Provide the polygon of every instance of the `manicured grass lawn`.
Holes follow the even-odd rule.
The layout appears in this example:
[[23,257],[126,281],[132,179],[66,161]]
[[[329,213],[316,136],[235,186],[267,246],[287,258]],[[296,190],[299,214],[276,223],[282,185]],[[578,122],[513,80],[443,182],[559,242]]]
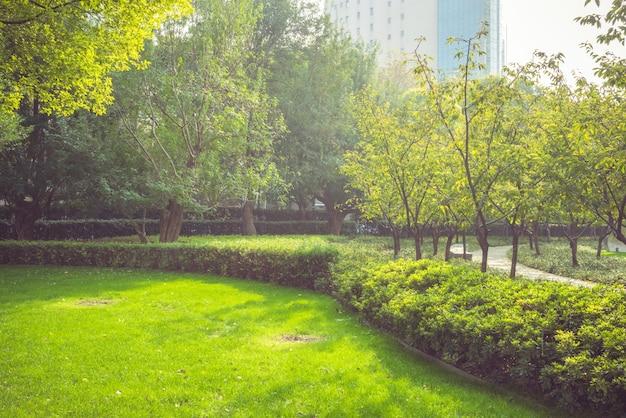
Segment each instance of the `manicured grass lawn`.
[[327,296],[267,284],[201,275],[137,271],[54,267],[0,266],[0,416],[161,417],[171,416],[192,417],[289,417],[308,416],[331,417],[469,417],[523,417],[558,416],[555,412],[449,372],[407,350],[392,339],[364,325]]

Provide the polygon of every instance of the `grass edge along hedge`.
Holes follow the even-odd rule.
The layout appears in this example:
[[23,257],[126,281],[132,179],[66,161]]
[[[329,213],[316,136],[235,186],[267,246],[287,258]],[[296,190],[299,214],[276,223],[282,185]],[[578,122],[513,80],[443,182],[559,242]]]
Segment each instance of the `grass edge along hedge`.
[[599,285],[593,288],[580,288],[558,283],[508,279],[503,276],[483,273],[465,264],[452,264],[427,260],[411,261],[403,260],[357,268],[330,270],[339,255],[334,247],[313,242],[306,245],[294,245],[296,241],[283,241],[270,247],[257,243],[228,242],[221,245],[192,246],[176,244],[140,245],[113,243],[29,242],[0,242],[0,264],[42,264],[155,269],[204,272],[324,291],[356,310],[370,323],[389,332],[407,344],[474,375],[510,387],[542,395],[557,406],[570,410],[587,410],[618,417],[626,408],[626,293],[622,288]]
[[327,282],[330,278],[331,272],[330,264],[336,260],[338,252],[334,247],[314,244],[308,245],[288,240],[274,243],[270,246],[254,244],[247,245],[242,241],[235,243],[195,246],[187,244],[149,244],[145,245],[114,243],[91,243],[44,241],[36,242],[14,241],[0,241],[0,264],[51,265],[149,269],[206,273],[245,279],[250,279],[300,288],[315,289],[317,283]]
[[481,378],[532,393],[561,408],[572,411],[586,410],[611,416],[622,416],[626,407],[626,293],[622,288],[600,285],[593,288],[581,288],[559,283],[521,279],[513,280],[494,274],[485,274],[462,263],[452,264],[428,260],[414,261],[402,260],[366,267],[356,272],[344,273],[335,278],[336,296],[343,303],[352,306],[370,323],[389,332],[407,344]]

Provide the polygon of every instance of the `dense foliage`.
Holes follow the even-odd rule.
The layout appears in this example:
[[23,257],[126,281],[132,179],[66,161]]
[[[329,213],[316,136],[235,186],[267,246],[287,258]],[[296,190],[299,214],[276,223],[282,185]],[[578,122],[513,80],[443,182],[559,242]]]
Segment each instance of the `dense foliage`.
[[192,245],[172,244],[164,246],[154,245],[138,245],[118,243],[25,242],[11,241],[0,242],[0,264],[17,264],[136,268],[209,273],[232,277],[257,280],[295,287],[313,289],[318,281],[328,281],[330,273],[330,263],[336,260],[337,253],[336,249],[313,239],[307,242],[285,238],[281,240],[272,240],[272,246],[263,241],[228,240],[216,241],[202,245]]
[[153,30],[157,28],[166,20],[188,14],[193,10],[188,0],[54,0],[43,2],[15,0],[0,2],[0,109],[0,114],[17,109],[22,99],[40,101],[42,111],[48,114],[54,112],[68,115],[81,108],[90,109],[97,113],[103,113],[112,100],[110,72],[127,70],[133,66],[140,66],[140,54],[144,46],[144,41],[153,35]]
[[367,321],[392,333],[405,342],[473,374],[509,386],[542,394],[550,401],[571,410],[582,408],[616,415],[626,407],[626,372],[623,365],[626,360],[626,294],[620,289],[610,287],[578,288],[558,283],[511,280],[492,274],[484,274],[467,266],[423,260],[378,264],[336,277],[336,294],[339,299],[358,310]]

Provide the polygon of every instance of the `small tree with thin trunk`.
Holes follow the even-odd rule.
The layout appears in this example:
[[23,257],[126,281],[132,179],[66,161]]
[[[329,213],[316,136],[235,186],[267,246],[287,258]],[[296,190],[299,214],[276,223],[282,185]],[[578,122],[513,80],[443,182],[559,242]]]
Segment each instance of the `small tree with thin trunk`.
[[[361,139],[355,150],[346,154],[347,165],[343,169],[351,174],[352,184],[365,192],[371,191],[373,186],[385,193],[370,194],[371,203],[378,207],[387,207],[392,204],[396,205],[396,209],[385,213],[394,216],[393,223],[404,224],[413,237],[415,248],[415,259],[422,259],[421,245],[423,238],[423,232],[434,212],[438,211],[434,195],[434,183],[437,178],[435,166],[437,159],[433,154],[438,150],[433,142],[434,132],[432,128],[427,102],[419,92],[412,91],[407,93],[403,103],[397,103],[395,108],[376,103],[376,94],[366,89],[353,98],[354,113],[356,117]],[[362,184],[362,177],[368,178],[365,188]]]
[[452,39],[451,42],[458,42],[462,46],[457,55],[459,62],[458,72],[452,75],[442,76],[439,81],[429,66],[428,59],[416,53],[416,64],[415,73],[420,83],[427,91],[436,116],[434,120],[447,147],[456,157],[450,167],[450,174],[458,180],[453,188],[460,194],[456,200],[459,213],[463,216],[474,226],[477,240],[482,251],[481,270],[486,272],[487,268],[489,226],[495,219],[497,212],[493,205],[498,182],[503,180],[512,167],[511,159],[504,158],[510,146],[506,126],[516,122],[506,120],[509,116],[506,111],[513,99],[511,81],[505,77],[488,77],[478,80],[472,76],[481,66],[479,57],[485,53],[480,50],[480,40],[487,32],[483,31],[468,39]]

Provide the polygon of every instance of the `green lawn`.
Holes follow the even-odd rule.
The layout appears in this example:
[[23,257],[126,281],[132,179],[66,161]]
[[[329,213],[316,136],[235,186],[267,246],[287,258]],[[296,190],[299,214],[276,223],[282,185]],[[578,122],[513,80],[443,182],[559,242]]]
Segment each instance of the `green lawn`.
[[202,275],[137,271],[52,267],[0,266],[0,416],[161,417],[171,416],[192,417],[279,417],[317,416],[322,417],[526,417],[555,416],[554,412],[522,399],[451,373],[407,350],[392,339],[364,325],[327,296],[267,284]]
[[568,241],[564,239],[552,239],[551,242],[540,242],[541,255],[537,256],[534,251],[530,250],[529,245],[520,245],[518,263],[526,265],[547,272],[573,278],[587,280],[599,283],[626,285],[626,253],[603,252],[599,260],[596,256],[597,251],[596,247],[597,241],[590,239],[579,239],[577,254],[580,266],[576,267],[572,266],[571,252]]

